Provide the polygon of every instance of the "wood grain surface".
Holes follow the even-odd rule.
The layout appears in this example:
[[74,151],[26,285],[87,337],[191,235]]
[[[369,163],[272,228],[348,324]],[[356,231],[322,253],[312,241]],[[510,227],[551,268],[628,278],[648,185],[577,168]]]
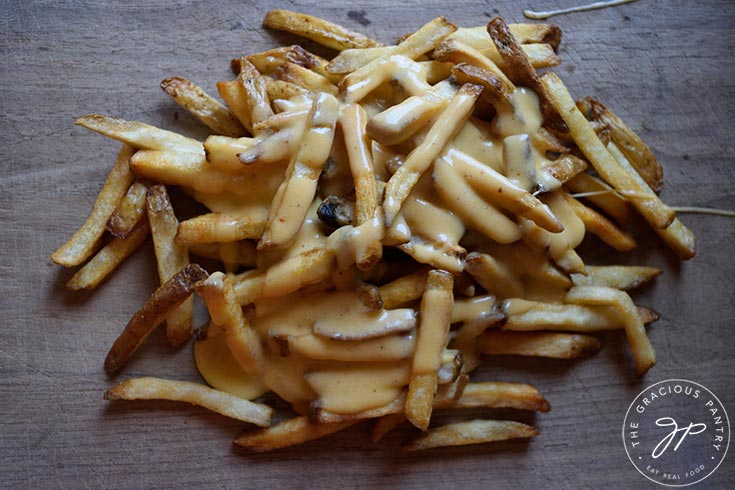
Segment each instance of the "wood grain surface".
[[[636,377],[623,334],[601,335],[605,347],[597,356],[577,363],[504,357],[488,360],[478,379],[522,381],[536,385],[553,405],[551,413],[519,416],[539,427],[541,434],[528,443],[514,442],[406,455],[396,449],[412,433],[400,429],[375,446],[368,443],[368,424],[301,447],[258,456],[240,455],[230,444],[244,425],[194,407],[154,402],[105,402],[101,396],[112,383],[101,367],[112,340],[156,286],[155,264],[150,247],[129,259],[111,279],[91,294],[67,292],[63,285],[72,273],[50,263],[49,255],[84,221],[120,145],[72,124],[76,116],[96,112],[146,122],[202,138],[206,134],[193,118],[176,107],[157,86],[165,76],[186,76],[213,92],[215,81],[230,78],[229,59],[296,40],[259,27],[265,11],[279,6],[321,15],[388,43],[439,14],[461,25],[480,25],[499,13],[509,21],[523,21],[522,8],[568,6],[576,0],[480,1],[370,0],[363,2],[293,0],[277,2],[232,1],[4,1],[0,2],[0,137],[3,151],[0,165],[0,309],[4,314],[0,329],[0,488],[169,488],[500,488],[659,488],[638,474],[626,457],[620,434],[627,406],[646,385],[670,378],[687,378],[708,386],[735,416],[735,286],[735,228],[731,219],[697,215],[682,216],[698,237],[698,255],[682,265],[647,231],[642,232],[639,249],[623,258],[613,253],[596,256],[598,263],[629,262],[659,266],[665,271],[655,284],[635,294],[636,301],[663,313],[649,334],[658,354],[658,365],[642,379]],[[554,18],[564,31],[559,72],[576,97],[595,94],[639,131],[665,165],[664,200],[672,204],[735,209],[735,4],[729,0],[643,0],[622,7]],[[152,336],[122,376],[154,375],[175,379],[198,380],[189,345],[174,353],[159,334]],[[735,488],[735,454],[730,454],[716,473],[695,488]]]

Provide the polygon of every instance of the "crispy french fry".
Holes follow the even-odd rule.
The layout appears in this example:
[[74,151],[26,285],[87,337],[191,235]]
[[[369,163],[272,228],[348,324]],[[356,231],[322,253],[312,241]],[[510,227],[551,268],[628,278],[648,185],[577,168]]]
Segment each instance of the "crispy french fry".
[[238,76],[238,81],[242,84],[245,89],[245,100],[247,105],[250,110],[250,119],[253,129],[262,121],[274,115],[268,98],[267,89],[263,78],[255,67],[245,58],[241,58],[241,70]]
[[93,253],[98,241],[104,232],[107,221],[112,214],[134,180],[134,176],[130,169],[129,162],[136,150],[130,146],[124,144],[98,196],[92,211],[84,224],[69,240],[52,254],[51,258],[54,263],[67,267],[73,267],[82,263]]
[[573,155],[564,155],[549,165],[543,168],[542,171],[546,171],[550,175],[562,183],[566,183],[575,179],[575,177],[582,174],[582,173],[588,166],[587,162]]
[[515,87],[513,83],[494,62],[473,48],[453,39],[447,39],[436,47],[432,55],[434,59],[441,61],[448,61],[458,64],[466,64],[477,68],[478,78],[484,81],[492,81],[492,83],[482,83],[483,86],[487,85],[488,89],[499,85],[498,90],[499,93],[507,102]]
[[167,150],[203,154],[203,144],[193,139],[143,123],[127,121],[122,119],[96,114],[90,114],[76,119],[76,124],[139,149],[154,150]]
[[566,300],[571,303],[595,305],[608,305],[614,308],[620,316],[624,324],[626,333],[635,361],[638,374],[642,375],[655,364],[655,353],[646,334],[644,326],[635,306],[627,293],[610,288],[590,286],[572,288],[567,295]]
[[297,85],[286,81],[274,79],[269,77],[264,77],[268,96],[271,101],[275,101],[279,99],[289,99],[296,96],[308,96],[312,93],[308,90]]
[[[561,60],[556,53],[552,45],[543,43],[525,44],[521,46],[532,67],[535,69],[553,67],[561,64]],[[494,45],[485,49],[477,50],[482,54],[492,61],[502,69],[505,66],[503,60]]]
[[163,91],[172,97],[176,103],[190,112],[205,125],[218,134],[234,137],[245,135],[246,130],[229,109],[213,98],[196,85],[187,79],[179,77],[171,77],[163,80],[160,85]]
[[456,132],[458,127],[469,117],[475,102],[481,90],[480,86],[472,85],[464,85],[442,111],[437,121],[431,128],[420,145],[411,152],[402,166],[393,175],[387,183],[383,205],[386,225],[390,226],[413,188],[421,176],[439,155],[446,144]]
[[128,379],[121,382],[110,389],[105,393],[105,400],[166,400],[184,402],[199,406],[219,414],[242,421],[251,423],[261,427],[268,427],[273,414],[272,408],[264,404],[255,403],[201,384],[184,381],[176,381],[150,377]]
[[261,372],[264,367],[262,348],[257,334],[252,328],[245,317],[239,304],[231,280],[221,272],[216,272],[196,285],[197,292],[202,298],[206,304],[213,322],[225,335],[226,343],[237,362],[247,373],[254,373]]
[[249,133],[253,134],[253,129],[251,120],[250,109],[247,102],[245,88],[239,80],[233,80],[229,81],[221,81],[217,83],[217,89],[220,96],[236,118]]
[[306,415],[285,420],[269,428],[246,432],[234,439],[234,444],[250,452],[265,452],[304,443],[339,431],[360,422],[360,420],[353,420],[331,424],[311,422]]
[[587,275],[576,274],[572,274],[572,280],[575,286],[600,286],[623,290],[635,289],[648,283],[662,273],[662,270],[654,267],[640,266],[613,265],[609,266],[593,266],[587,265]]
[[471,421],[454,423],[438,427],[428,431],[409,444],[401,448],[402,451],[415,451],[441,447],[469,445],[514,439],[527,439],[539,434],[537,430],[531,426],[517,422],[505,420],[501,421],[491,420],[473,420]]
[[487,101],[494,106],[503,106],[511,103],[512,84],[508,85],[511,82],[505,82],[494,73],[470,63],[463,62],[459,62],[452,67],[452,73],[459,83],[470,83],[479,85],[483,87],[483,91],[481,95],[482,99]]
[[206,243],[217,242],[221,243],[237,241],[245,239],[259,239],[263,234],[266,224],[266,217],[265,210],[256,209],[249,212],[240,214],[230,213],[208,213],[183,221],[179,225],[175,240],[175,244],[184,245],[195,243]]
[[[313,69],[320,65],[317,57],[302,47],[294,44],[294,45],[280,47],[246,56],[245,58],[256,68],[258,72],[264,75],[270,75],[279,67],[289,62],[309,69]],[[231,61],[231,68],[236,75],[240,73],[242,69],[242,58],[236,58]]]
[[594,337],[586,335],[562,333],[493,331],[487,331],[479,337],[478,351],[485,355],[516,355],[566,359],[571,359],[595,354],[600,348],[600,342]]
[[103,281],[130,255],[142,245],[150,231],[149,224],[145,221],[140,223],[123,239],[115,238],[103,248],[88,262],[72,276],[66,285],[69,290],[86,290],[93,289]]
[[413,273],[402,276],[380,287],[379,291],[385,309],[392,309],[420,298],[423,294],[425,287],[428,271],[425,269],[421,269]]
[[371,443],[377,443],[388,432],[407,421],[406,416],[402,413],[393,413],[395,414],[390,414],[377,418],[371,430]]
[[[552,24],[534,23],[520,23],[518,24],[509,24],[508,27],[515,38],[526,47],[526,45],[541,44],[549,44],[555,51],[561,42],[562,34],[561,29],[557,26]],[[456,32],[451,35],[449,38],[456,39],[477,49],[486,49],[493,46],[492,40],[489,36],[485,25],[476,27],[464,28],[458,28]]]
[[288,168],[284,179],[277,191],[272,202],[266,227],[258,247],[264,249],[283,248],[289,244],[300,228],[315,194],[320,173],[328,156],[334,136],[336,121],[338,114],[338,101],[328,94],[320,94],[313,102],[307,129],[298,151]]
[[546,412],[551,409],[548,402],[535,387],[527,384],[502,382],[475,382],[467,384],[458,399],[446,402],[442,407],[453,408],[473,408],[477,407],[488,408],[508,408]]
[[236,174],[245,172],[247,170],[242,163],[238,155],[251,149],[258,143],[258,139],[246,137],[240,138],[231,138],[224,136],[213,135],[208,137],[204,143],[205,154],[207,163],[214,168],[223,172]]
[[656,192],[660,192],[663,185],[663,169],[653,153],[637,134],[610,110],[598,101],[591,97],[587,97],[577,102],[577,106],[582,113],[587,115],[592,119],[602,122],[609,127],[612,139],[646,183]]
[[484,288],[489,292],[497,295],[500,297],[522,297],[524,290],[522,283],[509,267],[498,261],[490,255],[476,252],[472,252],[467,257],[465,270]]
[[675,217],[673,210],[663,203],[653,192],[647,191],[634,179],[632,175],[625,171],[602,144],[584,116],[579,111],[569,93],[559,78],[555,74],[547,72],[540,78],[552,103],[563,117],[569,127],[571,136],[600,176],[617,190],[623,194],[654,228],[665,228],[672,222]]
[[137,349],[156,327],[165,320],[170,311],[187,299],[193,293],[195,284],[208,276],[207,272],[196,264],[190,264],[180,271],[155,291],[145,304],[131,319],[114,343],[105,360],[105,371],[111,375],[117,373],[128,361]]
[[117,206],[107,222],[106,228],[115,238],[125,238],[146,214],[145,207],[145,200],[148,189],[147,185],[139,180],[135,180],[132,184]]
[[288,82],[301,87],[312,92],[319,93],[326,93],[336,96],[338,93],[338,88],[326,77],[316,72],[303,67],[294,63],[288,62],[275,70],[274,75],[277,79]]
[[[148,191],[146,202],[147,212],[156,258],[160,283],[164,284],[179,271],[189,264],[189,256],[186,248],[175,243],[174,239],[176,235],[179,222],[176,217],[165,187],[161,185],[154,185]],[[193,298],[188,298],[177,307],[171,310],[166,319],[166,334],[168,342],[173,346],[179,346],[188,340],[192,334],[193,309],[194,305]]]
[[[250,268],[256,266],[257,262],[257,252],[255,242],[247,240],[236,241],[225,244],[215,243],[199,243],[189,244],[187,247],[190,253],[207,259],[218,260],[231,265],[242,266]],[[226,249],[222,246],[229,245]]]
[[567,188],[575,193],[584,194],[583,198],[596,206],[616,221],[619,225],[624,226],[628,221],[630,214],[630,208],[626,200],[612,190],[610,186],[598,179],[587,173],[580,173],[573,178],[565,182]]
[[567,194],[564,194],[564,198],[570,205],[576,214],[583,222],[586,230],[592,234],[597,236],[604,242],[619,252],[625,252],[634,249],[637,245],[635,240],[631,234],[625,231],[620,229],[606,218]]
[[429,424],[437,383],[437,372],[440,366],[441,351],[446,347],[453,306],[453,277],[445,271],[434,270],[429,272],[420,310],[421,322],[417,336],[417,341],[413,359],[411,378],[405,405],[405,413],[411,424],[425,431]]
[[284,10],[271,10],[266,15],[263,22],[264,27],[289,32],[311,40],[322,45],[339,51],[350,48],[369,48],[381,45],[377,41],[343,27],[320,18],[305,14]]

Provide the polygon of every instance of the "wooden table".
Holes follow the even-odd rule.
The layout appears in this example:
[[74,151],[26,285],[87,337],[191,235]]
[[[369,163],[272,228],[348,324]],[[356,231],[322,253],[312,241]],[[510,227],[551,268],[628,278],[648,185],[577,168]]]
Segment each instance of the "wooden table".
[[[241,456],[232,450],[231,441],[243,425],[197,408],[167,403],[107,403],[101,396],[110,383],[101,366],[112,340],[154,287],[156,276],[151,251],[138,252],[106,283],[91,294],[70,293],[63,286],[71,273],[50,263],[49,256],[83,222],[120,145],[72,124],[76,116],[96,111],[203,136],[200,126],[159,91],[158,82],[168,75],[186,76],[214,92],[214,82],[231,77],[229,59],[295,39],[265,31],[259,26],[266,10],[279,6],[315,13],[387,42],[440,14],[461,25],[481,25],[498,13],[510,21],[523,21],[521,7],[570,5],[575,1],[404,1],[369,0],[352,9],[335,0],[279,2],[223,1],[30,2],[7,0],[0,5],[0,108],[3,157],[0,161],[0,309],[6,314],[0,330],[0,486],[7,488],[391,488],[596,488],[655,488],[630,466],[619,433],[628,404],[643,387],[666,378],[684,377],[707,385],[735,415],[734,241],[732,219],[687,214],[682,219],[698,235],[698,257],[682,265],[647,231],[640,238],[640,248],[624,260],[613,254],[600,258],[606,263],[624,261],[660,266],[665,272],[653,286],[635,294],[636,301],[663,312],[649,334],[658,354],[658,365],[642,379],[636,378],[623,334],[602,335],[606,347],[596,357],[574,363],[505,358],[492,359],[479,375],[484,379],[526,381],[538,386],[554,407],[551,413],[525,417],[542,431],[531,443],[508,443],[404,455],[395,450],[410,432],[398,430],[375,447],[367,441],[367,424],[306,446],[259,456]],[[664,199],[671,204],[735,209],[735,150],[735,6],[729,1],[655,0],[553,19],[563,28],[562,64],[557,70],[577,97],[594,93],[637,129],[665,165]],[[189,347],[172,353],[155,334],[125,370],[124,376],[149,375],[197,380]],[[731,454],[715,474],[696,488],[735,488],[735,455]]]

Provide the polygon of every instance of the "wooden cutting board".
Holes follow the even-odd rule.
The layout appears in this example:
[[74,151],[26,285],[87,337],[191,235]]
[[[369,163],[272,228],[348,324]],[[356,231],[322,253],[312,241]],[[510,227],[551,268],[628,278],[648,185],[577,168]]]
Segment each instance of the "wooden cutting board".
[[[268,8],[285,7],[320,15],[388,43],[440,14],[462,26],[481,25],[499,13],[509,21],[522,22],[522,6],[551,7],[573,5],[577,0],[473,1],[368,0],[350,8],[334,0],[278,2],[224,1],[29,2],[10,0],[0,4],[0,136],[4,155],[0,162],[0,309],[6,314],[0,328],[0,487],[9,488],[416,488],[591,488],[606,484],[615,488],[653,488],[626,459],[620,432],[627,407],[639,391],[658,380],[684,377],[706,385],[735,413],[734,230],[732,219],[693,214],[681,218],[698,235],[698,257],[683,265],[648,231],[639,236],[640,247],[630,255],[598,254],[599,263],[637,262],[665,269],[654,285],[636,293],[635,300],[663,313],[649,334],[658,354],[658,365],[641,380],[635,374],[623,334],[602,335],[605,347],[596,357],[575,363],[504,357],[490,360],[477,378],[534,383],[552,403],[551,413],[519,416],[539,427],[541,434],[530,442],[514,442],[406,455],[396,450],[410,430],[397,430],[376,446],[368,443],[368,425],[293,449],[250,457],[233,452],[231,441],[243,425],[193,407],[167,403],[107,403],[101,396],[111,384],[101,366],[112,340],[153,289],[157,279],[151,251],[141,251],[124,264],[112,279],[90,294],[66,292],[64,284],[72,273],[50,263],[49,256],[84,220],[120,145],[72,124],[76,116],[96,112],[142,121],[201,137],[206,133],[158,89],[159,80],[172,75],[186,76],[213,92],[215,81],[230,78],[229,58],[295,41],[293,37],[265,31],[259,25]],[[593,93],[639,131],[665,165],[664,200],[672,204],[735,209],[735,150],[735,4],[729,1],[641,1],[621,7],[554,18],[564,31],[559,72],[576,98]],[[124,376],[150,375],[197,380],[189,346],[172,353],[155,334],[125,370]],[[717,472],[697,488],[735,488],[735,457],[730,455]]]

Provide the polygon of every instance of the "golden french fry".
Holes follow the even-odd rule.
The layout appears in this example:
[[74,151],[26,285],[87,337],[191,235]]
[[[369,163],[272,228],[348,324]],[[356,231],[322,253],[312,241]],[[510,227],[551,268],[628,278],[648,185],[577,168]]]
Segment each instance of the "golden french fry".
[[582,175],[582,173],[588,166],[587,162],[573,155],[564,155],[541,170],[546,172],[561,183],[565,183],[575,179],[576,176]]
[[408,393],[405,404],[405,413],[411,424],[425,431],[429,424],[437,383],[437,372],[440,366],[442,350],[446,347],[453,306],[453,278],[448,272],[437,270],[431,270],[428,275],[420,309],[421,323],[418,330],[416,346],[414,354]]
[[150,229],[147,221],[139,223],[124,239],[115,238],[103,248],[88,262],[72,276],[66,285],[69,290],[86,290],[93,289],[109,276],[124,260],[142,245],[148,235]]
[[418,299],[422,296],[424,291],[428,272],[426,269],[421,269],[413,273],[402,276],[380,287],[379,290],[384,308],[391,309]]
[[567,188],[575,193],[581,193],[584,199],[592,203],[616,221],[619,225],[624,226],[628,221],[630,214],[630,208],[626,200],[618,194],[614,192],[610,186],[598,179],[587,173],[580,173],[573,178],[565,182]]
[[106,223],[133,182],[134,176],[130,169],[129,162],[136,150],[128,145],[123,145],[102,189],[98,195],[92,211],[84,224],[69,240],[52,254],[51,258],[54,263],[67,267],[73,267],[82,263],[93,253],[99,239],[105,231]]
[[203,144],[193,139],[143,123],[127,121],[122,119],[96,114],[90,114],[76,119],[76,124],[139,149],[154,150],[167,150],[203,154]]
[[145,197],[148,190],[148,185],[136,179],[131,185],[125,195],[120,201],[112,214],[107,221],[106,229],[116,238],[125,238],[132,230],[144,217],[146,213]]
[[[561,60],[556,53],[552,45],[544,43],[539,43],[535,44],[523,44],[521,47],[529,61],[531,65],[534,69],[554,67],[561,64]],[[504,61],[493,44],[492,46],[485,49],[481,49],[478,51],[492,61],[502,69],[504,66]]]
[[484,288],[488,291],[501,297],[522,297],[524,292],[523,284],[510,268],[498,261],[490,255],[476,252],[472,252],[467,257],[465,270]]
[[623,290],[628,290],[637,288],[650,282],[663,272],[662,270],[654,267],[640,266],[613,265],[609,266],[593,266],[587,265],[587,275],[576,274],[572,274],[572,280],[575,286],[600,286]]
[[251,149],[258,143],[257,139],[248,137],[238,138],[231,138],[224,136],[211,135],[207,138],[204,143],[205,154],[207,163],[214,168],[223,172],[236,174],[245,172],[247,170],[242,163],[239,157],[240,154]]
[[171,77],[163,80],[160,85],[163,91],[172,97],[176,103],[189,111],[204,124],[218,134],[234,137],[245,135],[246,130],[229,109],[213,98],[196,85],[187,79],[179,77]]
[[402,451],[416,451],[440,447],[457,446],[477,444],[521,438],[526,439],[538,435],[538,431],[531,426],[517,422],[505,420],[501,421],[491,420],[474,420],[455,423],[442,426],[429,430],[411,443],[401,448]]
[[436,47],[432,54],[433,58],[442,61],[448,61],[458,64],[464,64],[472,66],[478,69],[476,73],[478,77],[483,81],[482,86],[487,85],[489,90],[495,87],[502,100],[509,100],[510,94],[515,90],[515,85],[495,63],[485,56],[473,48],[459,41],[452,39],[447,39]]
[[644,326],[636,308],[628,294],[622,291],[604,287],[584,286],[571,288],[565,300],[571,303],[594,305],[609,305],[617,311],[623,321],[626,333],[635,361],[638,374],[642,375],[655,364],[655,353],[646,334]]
[[294,63],[288,62],[275,70],[274,75],[277,79],[288,82],[315,93],[326,93],[336,96],[338,93],[338,88],[326,77],[316,72],[303,67]]
[[352,420],[336,423],[313,423],[305,416],[288,419],[266,429],[245,432],[234,440],[234,444],[250,452],[264,452],[300,444],[334,433],[360,422],[360,420]]
[[187,246],[190,253],[204,258],[221,261],[224,263],[236,266],[244,266],[250,268],[257,266],[257,252],[255,242],[247,240],[236,241],[225,244],[215,243],[194,243]]
[[548,402],[535,387],[527,384],[502,382],[474,382],[466,384],[459,399],[446,402],[442,407],[453,408],[473,408],[477,407],[488,408],[508,408],[546,412],[551,409]]
[[105,360],[105,371],[111,375],[117,373],[126,363],[143,342],[158,325],[163,322],[168,314],[191,295],[197,282],[205,279],[208,275],[206,271],[196,264],[190,264],[180,271],[154,292],[145,304],[131,319],[114,343]]
[[239,365],[248,373],[261,372],[264,367],[262,348],[257,334],[252,328],[243,313],[239,303],[231,280],[221,272],[216,272],[196,285],[197,292],[202,298],[206,304],[214,325],[224,333],[227,345]]
[[586,230],[599,238],[617,251],[624,252],[634,249],[637,245],[635,240],[631,234],[617,227],[603,216],[567,194],[563,196],[571,206],[576,214],[583,222]]
[[[175,243],[175,239],[179,222],[176,217],[165,187],[161,185],[154,185],[148,191],[146,202],[147,212],[156,258],[160,283],[164,284],[179,271],[189,264],[189,256],[186,248]],[[180,305],[172,310],[166,318],[166,334],[168,342],[174,346],[179,346],[188,340],[192,334],[193,310],[194,306],[193,298],[188,298]]]
[[250,109],[247,102],[245,88],[239,80],[233,80],[229,81],[223,81],[217,82],[217,89],[220,96],[236,118],[249,133],[253,133],[253,129],[251,120]]
[[[555,51],[561,42],[562,32],[558,26],[552,24],[534,23],[519,23],[517,24],[509,24],[508,27],[515,38],[526,47],[535,44],[549,44]],[[459,28],[449,38],[456,39],[477,49],[486,49],[493,46],[492,40],[488,34],[486,26],[477,26],[479,27]]]
[[250,121],[254,128],[262,121],[272,116],[273,112],[268,98],[267,89],[263,78],[255,67],[245,58],[241,58],[241,70],[238,76],[238,81],[242,84],[245,89],[245,101],[250,111]]
[[586,335],[562,333],[534,332],[518,332],[493,330],[484,332],[479,338],[478,351],[485,355],[516,355],[567,359],[571,359],[595,354],[600,348],[600,342],[594,337]]
[[367,48],[381,46],[378,42],[344,27],[314,16],[285,10],[271,10],[266,15],[263,22],[264,27],[289,32],[311,40],[322,45],[339,51],[350,48]]
[[250,402],[241,398],[200,384],[184,381],[178,381],[149,377],[129,379],[119,383],[105,393],[105,400],[166,400],[184,402],[199,406],[219,414],[263,427],[268,427],[273,414],[272,408],[264,404]]
[[546,89],[552,103],[565,120],[570,130],[570,135],[600,176],[617,190],[623,194],[654,228],[665,228],[672,222],[675,217],[673,210],[662,202],[653,192],[648,191],[640,185],[631,174],[625,171],[602,144],[587,120],[577,108],[567,89],[556,74],[548,72],[541,77],[542,83]]
[[265,210],[256,209],[242,214],[228,213],[208,213],[180,222],[174,243],[181,245],[186,245],[194,243],[206,243],[217,242],[221,243],[237,241],[245,239],[259,239],[263,234],[266,224],[266,214]]
[[495,106],[502,106],[511,104],[511,96],[513,88],[509,81],[505,82],[498,76],[494,73],[474,64],[463,62],[459,62],[452,67],[452,73],[459,83],[470,83],[482,86],[483,90],[481,97]]

